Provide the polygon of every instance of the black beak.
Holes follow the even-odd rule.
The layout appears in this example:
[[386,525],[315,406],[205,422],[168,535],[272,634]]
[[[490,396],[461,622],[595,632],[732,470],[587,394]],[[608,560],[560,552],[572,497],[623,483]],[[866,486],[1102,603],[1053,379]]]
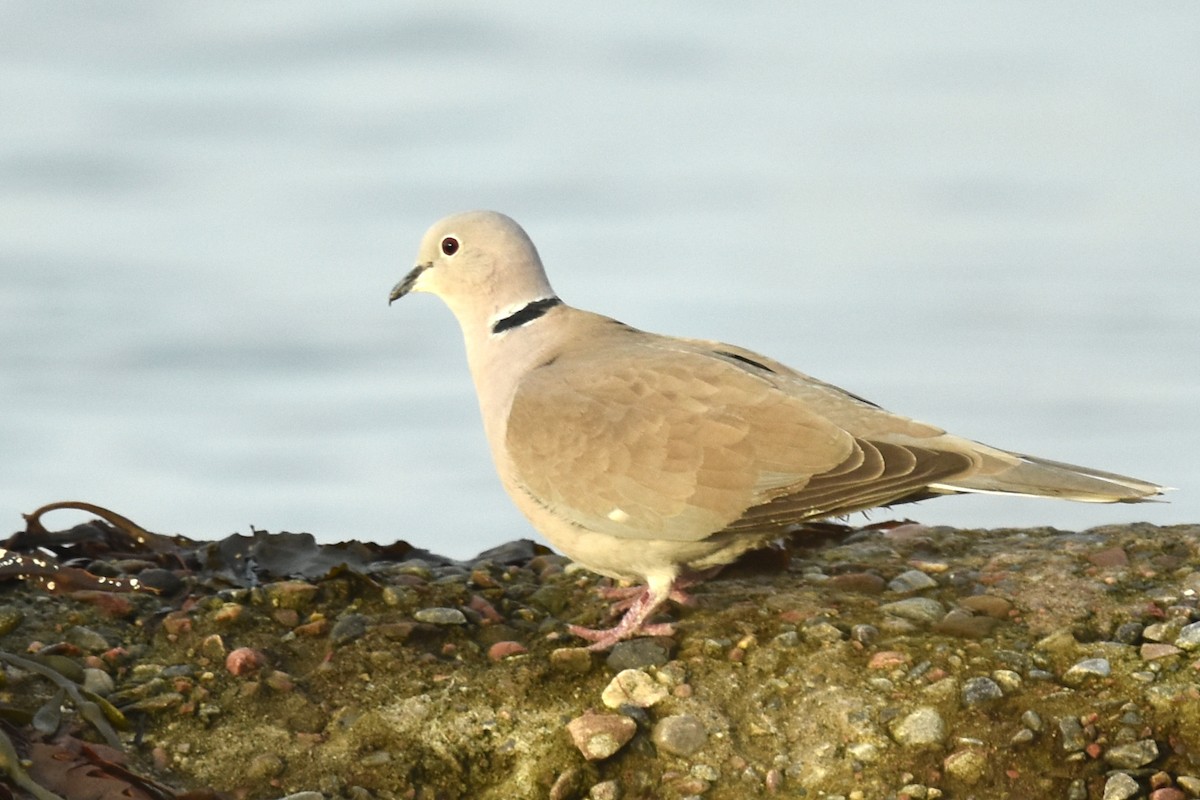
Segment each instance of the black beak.
[[398,299],[409,293],[419,277],[426,269],[431,268],[429,263],[417,265],[399,282],[392,288],[389,297],[389,305]]

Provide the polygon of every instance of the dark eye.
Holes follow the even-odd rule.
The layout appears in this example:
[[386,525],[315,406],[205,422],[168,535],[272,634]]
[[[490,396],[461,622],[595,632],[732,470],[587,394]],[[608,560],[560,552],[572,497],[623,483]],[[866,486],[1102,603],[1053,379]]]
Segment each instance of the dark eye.
[[452,237],[445,237],[441,243],[441,249],[444,254],[448,256],[454,255],[459,249],[459,243],[457,239]]

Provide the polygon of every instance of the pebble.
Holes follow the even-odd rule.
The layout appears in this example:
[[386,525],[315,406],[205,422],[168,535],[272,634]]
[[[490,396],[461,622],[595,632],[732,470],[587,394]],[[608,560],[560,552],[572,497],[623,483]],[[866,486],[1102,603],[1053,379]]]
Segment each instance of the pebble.
[[945,610],[941,603],[930,598],[918,597],[914,598],[908,598],[883,604],[879,607],[879,611],[913,621],[932,623],[940,620],[945,614]]
[[946,726],[942,717],[936,709],[926,706],[918,708],[906,715],[893,720],[889,727],[889,731],[897,743],[908,746],[922,746],[942,743],[946,736]]
[[1134,742],[1115,746],[1107,750],[1103,755],[1105,762],[1118,769],[1136,769],[1152,762],[1160,755],[1155,740],[1151,739],[1144,739]]
[[923,571],[912,569],[899,574],[887,584],[888,590],[901,594],[910,594],[937,587],[937,582]]
[[873,625],[867,624],[857,624],[851,627],[850,638],[854,641],[863,644],[870,644],[876,641],[880,635],[879,629]]
[[1021,723],[1029,729],[1035,732],[1041,732],[1044,728],[1044,723],[1040,715],[1034,710],[1030,709],[1025,711],[1020,718]]
[[252,674],[258,671],[266,665],[266,658],[263,653],[248,647],[242,647],[231,651],[226,658],[225,664],[227,671],[236,676]]
[[1185,775],[1176,776],[1176,783],[1194,797],[1200,797],[1200,777]]
[[437,625],[463,625],[467,623],[467,619],[463,612],[457,608],[437,607],[421,609],[414,613],[414,618],[420,622]]
[[1175,646],[1188,651],[1200,649],[1200,622],[1196,622],[1185,626],[1181,629],[1178,636],[1174,642]]
[[487,653],[489,660],[498,662],[510,657],[524,654],[528,652],[527,648],[519,642],[507,640],[497,642],[490,646]]
[[1114,641],[1124,644],[1135,644],[1141,640],[1144,628],[1140,623],[1133,622],[1130,622],[1119,625],[1115,630],[1113,636]]
[[1184,651],[1175,645],[1170,644],[1149,642],[1141,645],[1139,652],[1141,658],[1145,661],[1151,661],[1180,654]]
[[338,646],[348,643],[363,636],[367,630],[367,618],[360,614],[347,614],[336,622],[330,630],[329,637],[331,643]]
[[1082,726],[1076,717],[1061,717],[1057,722],[1061,738],[1061,747],[1064,752],[1070,753],[1082,751],[1087,744]]
[[984,615],[976,615],[967,610],[961,608],[952,610],[934,624],[933,632],[964,638],[979,639],[990,635],[998,624],[1000,620]]
[[1149,796],[1149,800],[1185,800],[1185,794],[1181,791],[1173,787],[1163,787],[1152,792]]
[[668,753],[684,757],[691,756],[702,748],[707,740],[707,732],[702,722],[696,717],[690,714],[681,714],[662,718],[653,728],[651,739],[658,748]]
[[973,612],[997,619],[1007,619],[1012,608],[1012,603],[1004,598],[992,595],[974,595],[958,600],[959,605]]
[[585,674],[591,670],[593,665],[592,654],[585,648],[577,647],[559,648],[552,650],[549,656],[549,661],[551,668],[557,671],[579,674]]
[[944,759],[943,766],[947,774],[969,785],[977,783],[986,774],[989,761],[985,753],[977,749],[963,749],[951,753]]
[[289,580],[270,583],[262,587],[263,596],[272,607],[300,611],[310,606],[318,593],[319,589],[316,585],[298,580]]
[[962,704],[968,707],[988,703],[1003,698],[1003,692],[1000,686],[993,679],[986,677],[975,677],[967,680],[963,685],[961,691]]
[[592,786],[589,792],[588,797],[592,800],[620,800],[621,794],[620,785],[618,781],[614,780],[606,780]]
[[93,693],[102,697],[106,697],[114,691],[115,687],[113,679],[109,674],[103,670],[96,668],[84,668],[84,680],[82,684],[83,688]]
[[11,606],[0,607],[0,636],[3,636],[15,630],[24,621],[24,615],[22,611]]
[[1184,626],[1183,621],[1178,619],[1172,619],[1148,625],[1144,628],[1142,635],[1146,640],[1157,642],[1166,642],[1175,640],[1181,632]]
[[606,661],[607,666],[617,672],[627,669],[662,665],[669,662],[673,641],[662,637],[643,637],[617,643],[612,649]]
[[573,742],[586,759],[590,761],[603,760],[613,755],[625,745],[636,734],[637,724],[631,719],[623,715],[587,713],[570,721],[566,726]]
[[827,621],[819,621],[810,625],[806,625],[803,629],[803,635],[806,640],[817,643],[829,643],[839,641],[844,638],[844,633],[835,625]]
[[1069,668],[1062,676],[1063,682],[1070,686],[1078,686],[1091,679],[1108,677],[1111,673],[1111,667],[1108,660],[1104,658],[1089,658],[1078,662]]
[[638,669],[626,669],[617,674],[601,693],[601,699],[605,706],[611,709],[616,709],[626,705],[642,708],[650,708],[668,697],[669,689],[645,671]]
[[78,647],[82,650],[93,653],[102,652],[109,649],[110,645],[106,638],[92,629],[84,626],[73,626],[65,631],[64,640]]
[[874,670],[891,670],[906,665],[911,660],[908,654],[898,651],[881,651],[874,654],[868,662],[867,668]]
[[1019,673],[1012,670],[1004,669],[999,669],[992,672],[992,678],[1000,687],[1005,694],[1012,694],[1020,690],[1022,683],[1022,679]]
[[1106,781],[1103,792],[1103,800],[1127,800],[1137,794],[1140,787],[1136,780],[1127,774],[1120,772],[1116,772]]

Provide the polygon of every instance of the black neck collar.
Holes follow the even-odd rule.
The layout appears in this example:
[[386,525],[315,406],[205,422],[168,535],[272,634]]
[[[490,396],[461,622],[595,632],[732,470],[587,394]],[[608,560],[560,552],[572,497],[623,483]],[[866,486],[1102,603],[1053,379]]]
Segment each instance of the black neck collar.
[[557,297],[550,297],[533,301],[507,316],[494,322],[491,329],[493,335],[524,325],[537,319],[556,306],[561,305],[562,301]]

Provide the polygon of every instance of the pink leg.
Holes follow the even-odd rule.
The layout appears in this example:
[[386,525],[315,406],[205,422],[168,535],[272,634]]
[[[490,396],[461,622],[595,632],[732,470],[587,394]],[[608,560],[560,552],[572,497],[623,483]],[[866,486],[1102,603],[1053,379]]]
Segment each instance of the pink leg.
[[624,609],[624,614],[616,626],[609,629],[591,629],[573,625],[568,626],[568,632],[591,642],[587,649],[594,651],[606,651],[618,642],[638,635],[655,636],[670,636],[676,631],[673,624],[648,624],[647,620],[669,599],[686,606],[695,603],[684,589],[712,575],[714,570],[679,577],[658,575],[651,576],[645,587],[614,587],[601,589],[601,594],[609,598],[617,598],[611,610],[616,614]]

